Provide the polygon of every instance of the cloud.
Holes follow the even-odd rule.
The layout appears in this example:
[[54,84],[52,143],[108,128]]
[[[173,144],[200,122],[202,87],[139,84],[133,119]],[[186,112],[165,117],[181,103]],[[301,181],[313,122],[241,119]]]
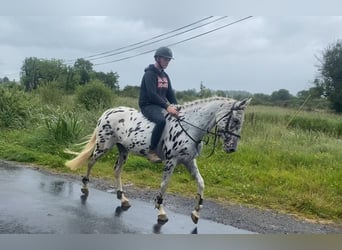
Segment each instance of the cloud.
[[[282,88],[287,89],[293,94],[309,87],[317,72],[317,55],[330,44],[342,38],[342,17],[316,16],[309,17],[299,16],[257,16],[247,20],[172,47],[175,59],[167,69],[175,89],[179,90],[199,88],[201,81],[208,88],[219,90],[244,90],[254,93],[269,93]],[[175,5],[163,5],[171,14],[164,14],[152,5],[139,1],[135,3],[128,2],[116,10],[116,16],[0,16],[0,78],[8,75],[11,80],[13,75],[18,80],[20,69],[25,57],[52,58],[69,60],[112,50],[142,41],[185,25],[205,17],[187,14],[191,8],[186,2],[183,9],[178,10]],[[95,70],[107,72],[112,71],[119,73],[120,88],[126,85],[139,85],[144,69],[149,63],[153,63],[153,52],[127,60],[95,66]],[[179,36],[126,53],[93,61],[95,64],[137,54],[163,45],[177,42],[237,20],[246,16],[235,16]]]

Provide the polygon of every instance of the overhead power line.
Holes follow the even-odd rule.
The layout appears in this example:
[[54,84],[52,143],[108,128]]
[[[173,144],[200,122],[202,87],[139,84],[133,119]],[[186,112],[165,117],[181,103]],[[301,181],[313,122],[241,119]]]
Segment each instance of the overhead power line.
[[209,17],[204,18],[197,21],[181,27],[165,33],[160,34],[145,40],[119,48],[105,52],[104,52],[90,56],[88,58],[97,56],[106,54],[125,49],[142,44],[150,41],[164,36],[175,32],[192,26],[203,21],[213,18],[213,16],[209,16]]
[[[189,41],[194,39],[208,34],[227,27],[246,20],[252,17],[253,16],[248,16],[246,17],[233,22],[226,24],[210,30],[188,38],[177,42],[171,43],[165,46],[171,47],[175,45]],[[134,55],[120,58],[115,60],[94,64],[94,66],[102,65],[112,63],[121,61],[144,55],[152,52],[156,50],[154,49],[146,51]]]
[[[95,54],[88,56],[82,58],[86,59],[93,58],[89,60],[96,60],[97,58],[94,59],[95,56],[96,57],[119,51],[126,49],[143,44],[144,43],[149,42],[153,40],[164,36],[170,34],[184,29],[192,26],[199,23],[207,20],[213,18],[213,16],[209,16],[189,24],[175,29],[161,34],[157,35],[145,40],[138,42],[125,46],[121,47],[111,50]],[[70,59],[66,61],[74,61],[77,59]],[[125,51],[126,52],[130,50]]]
[[200,25],[184,31],[162,38],[157,40],[152,39],[144,40],[147,41],[151,41],[147,43],[138,43],[142,45],[132,47],[128,49],[119,51],[119,52],[108,54],[97,57],[96,57],[89,59],[90,61],[97,60],[121,54],[140,48],[145,47],[152,44],[156,43],[175,37],[189,32],[200,28],[216,22],[221,20],[227,18],[227,16],[222,16],[224,17],[220,17],[214,20]]

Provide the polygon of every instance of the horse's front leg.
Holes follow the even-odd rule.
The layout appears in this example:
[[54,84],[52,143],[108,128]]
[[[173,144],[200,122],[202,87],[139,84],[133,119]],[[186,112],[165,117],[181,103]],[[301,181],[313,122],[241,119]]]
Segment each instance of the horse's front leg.
[[114,168],[114,173],[117,185],[118,190],[117,193],[117,198],[121,200],[121,208],[124,210],[126,210],[131,206],[128,199],[126,198],[124,193],[121,179],[121,175],[122,167],[125,162],[127,158],[128,154],[127,150],[122,146],[119,143],[118,145],[119,153],[119,157],[116,162]]
[[171,176],[176,165],[177,164],[173,161],[171,160],[167,160],[164,166],[163,173],[163,179],[161,183],[161,187],[160,192],[157,196],[155,200],[155,206],[158,210],[158,224],[165,224],[168,220],[167,214],[166,213],[164,209],[163,202],[163,198],[168,186],[170,179]]
[[188,169],[197,182],[198,186],[198,193],[196,199],[195,209],[192,211],[191,216],[192,219],[195,224],[197,224],[200,216],[200,211],[203,205],[203,199],[204,185],[204,181],[198,169],[197,164],[195,159],[192,160],[192,161],[186,164],[185,164]]

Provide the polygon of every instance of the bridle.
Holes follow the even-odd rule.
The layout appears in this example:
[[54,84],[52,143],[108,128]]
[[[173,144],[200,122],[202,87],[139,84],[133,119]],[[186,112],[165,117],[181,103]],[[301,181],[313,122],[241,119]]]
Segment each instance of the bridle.
[[[216,146],[217,138],[221,133],[226,134],[228,134],[236,137],[240,139],[241,137],[240,135],[233,132],[229,130],[229,126],[231,121],[233,111],[242,110],[241,108],[235,107],[235,102],[232,107],[227,114],[224,115],[219,119],[215,122],[215,130],[216,131],[212,132],[208,129],[204,129],[197,126],[185,120],[184,117],[182,119],[178,118],[177,117],[177,121],[179,125],[184,132],[191,140],[197,144],[201,143],[203,141],[201,140],[196,140],[189,134],[187,130],[185,130],[181,122],[185,123],[191,126],[208,134],[214,135],[214,144],[213,149],[211,153],[208,157],[212,155]],[[219,132],[217,124],[225,118],[228,117],[228,119],[224,130]],[[208,144],[209,140],[208,141],[204,144]]]
[[216,123],[216,129],[214,130],[217,130],[217,125],[223,118],[228,117],[228,120],[225,127],[224,131],[218,131],[217,134],[218,136],[220,133],[227,134],[228,134],[236,137],[240,139],[241,137],[240,135],[233,132],[229,131],[229,127],[231,120],[233,111],[241,110],[243,109],[238,108],[234,108],[234,106],[233,104],[233,108],[231,108],[229,112],[225,115],[220,118]]

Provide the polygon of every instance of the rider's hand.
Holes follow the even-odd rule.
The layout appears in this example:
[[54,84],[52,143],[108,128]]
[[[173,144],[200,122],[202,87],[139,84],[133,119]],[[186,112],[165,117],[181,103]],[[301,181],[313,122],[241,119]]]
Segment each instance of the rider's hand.
[[179,112],[176,107],[177,106],[172,105],[169,105],[167,108],[167,112],[172,115],[176,117],[178,117],[179,113]]

